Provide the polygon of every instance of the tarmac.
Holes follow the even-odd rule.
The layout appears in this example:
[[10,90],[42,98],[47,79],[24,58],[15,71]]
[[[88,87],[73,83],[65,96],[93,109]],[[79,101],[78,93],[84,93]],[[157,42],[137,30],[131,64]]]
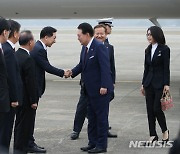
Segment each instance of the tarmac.
[[[108,145],[107,154],[168,154],[169,147],[129,147],[131,141],[144,141],[149,139],[148,125],[146,112],[145,99],[140,93],[141,81],[143,72],[144,54],[144,50],[148,45],[145,34],[146,34],[146,28],[114,28],[112,33],[109,37],[110,43],[114,44],[115,53],[117,80],[115,87],[115,99],[111,102],[110,106],[109,123],[112,128],[110,132],[118,134],[118,138],[112,138],[108,139]],[[40,100],[37,112],[35,131],[36,144],[46,147],[48,154],[76,154],[85,153],[80,150],[80,147],[86,146],[88,142],[87,133],[87,118],[80,134],[79,139],[75,140],[70,140],[70,135],[72,131],[73,123],[76,107],[80,94],[79,77],[72,79],[63,79],[47,73],[46,78],[46,91]],[[179,67],[180,57],[180,28],[167,28],[163,30],[167,39],[167,43],[171,49],[171,83],[170,88],[174,104],[175,107],[165,112],[168,128],[170,131],[170,140],[172,140],[176,137],[180,127],[180,71]],[[58,29],[57,42],[48,51],[48,57],[51,64],[59,68],[66,69],[72,68],[78,63],[81,46],[77,39],[76,33],[76,29],[67,29]],[[32,31],[35,35],[36,39],[38,39],[40,29],[37,29]],[[157,131],[161,141],[162,134],[158,124],[157,125]]]

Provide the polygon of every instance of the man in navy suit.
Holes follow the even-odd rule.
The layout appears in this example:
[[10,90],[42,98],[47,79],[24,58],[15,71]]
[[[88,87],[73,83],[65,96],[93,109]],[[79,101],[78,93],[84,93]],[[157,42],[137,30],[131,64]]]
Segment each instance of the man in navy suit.
[[[71,134],[71,138],[72,140],[76,140],[78,138],[84,123],[85,119],[87,115],[87,108],[88,100],[87,95],[84,90],[84,85],[82,81],[80,81],[81,88],[80,93],[80,97],[77,106],[74,121],[73,131]],[[95,38],[104,43],[109,52],[110,65],[111,73],[113,81],[114,86],[115,84],[116,72],[115,68],[114,51],[114,47],[108,43],[105,43],[105,41],[107,37],[107,30],[105,25],[100,24],[94,27],[95,35],[94,33]],[[116,134],[112,134],[109,130],[108,133],[108,138],[117,138],[117,136]],[[111,100],[114,99],[114,93],[112,93]]]
[[[55,28],[51,27],[45,27],[41,30],[40,35],[40,40],[35,43],[35,46],[32,52],[30,53],[36,64],[36,72],[38,83],[38,94],[40,98],[43,94],[45,90],[45,72],[61,77],[63,77],[65,73],[65,71],[61,69],[59,69],[51,65],[48,59],[47,54],[47,47],[51,47],[56,41],[56,34],[57,30]],[[30,136],[29,146],[28,151],[31,152],[46,152],[46,151],[43,147],[37,146],[38,145],[34,142],[35,140],[33,136],[34,132],[34,128],[35,118],[36,113],[34,113],[34,122],[32,125],[32,130]]]
[[[10,99],[10,106],[11,106],[10,110],[6,115],[5,119],[6,119],[4,126],[3,134],[4,138],[3,143],[4,141],[4,146],[5,146],[8,154],[9,150],[9,149],[11,138],[13,127],[15,116],[15,112],[17,109],[18,111],[17,106],[22,105],[22,81],[20,75],[19,66],[15,56],[15,44],[19,39],[20,24],[17,22],[13,20],[8,20],[8,22],[10,26],[11,31],[9,35],[9,37],[6,43],[2,44],[2,48],[3,48],[6,65],[7,69],[8,77],[9,95]],[[17,119],[22,117],[16,116],[16,120]]]
[[[114,47],[110,44],[105,42],[105,41],[107,37],[107,31],[106,26],[102,24],[99,24],[95,26],[94,29],[94,37],[100,41],[104,43],[104,44],[108,50],[109,52],[110,64],[111,74],[114,86],[115,88],[116,72],[115,66],[114,51]],[[109,130],[108,132],[108,137],[111,138],[116,138],[117,136],[118,135],[112,134]],[[111,97],[110,101],[114,99],[114,91],[111,96]]]
[[5,43],[7,41],[9,34],[9,32],[10,28],[8,23],[6,19],[0,17],[0,153],[5,153],[4,145],[3,143],[4,139],[3,134],[4,122],[6,113],[10,110],[10,102],[9,98],[8,83],[8,79],[6,66],[4,57],[4,53],[2,47],[2,43]]
[[70,74],[74,77],[81,73],[81,79],[84,84],[85,90],[88,96],[88,136],[89,142],[87,147],[82,147],[81,150],[83,151],[87,151],[90,153],[99,153],[106,152],[107,148],[108,121],[109,105],[110,100],[110,96],[113,91],[113,84],[111,75],[108,50],[106,48],[102,43],[93,38],[94,31],[91,25],[87,23],[83,23],[78,26],[78,34],[77,32],[78,39],[82,45],[82,49],[79,64],[73,68]]

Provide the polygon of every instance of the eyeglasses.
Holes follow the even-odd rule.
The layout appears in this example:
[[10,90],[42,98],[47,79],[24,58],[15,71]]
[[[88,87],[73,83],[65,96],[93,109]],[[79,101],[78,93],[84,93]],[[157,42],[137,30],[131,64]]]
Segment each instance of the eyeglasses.
[[147,33],[146,36],[149,37],[147,36],[152,36],[152,34],[151,33]]

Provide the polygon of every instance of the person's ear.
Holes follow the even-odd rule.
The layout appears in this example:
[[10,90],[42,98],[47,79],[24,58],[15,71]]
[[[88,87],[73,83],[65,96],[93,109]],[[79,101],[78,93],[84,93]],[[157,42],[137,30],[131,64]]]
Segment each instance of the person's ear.
[[47,41],[48,37],[49,36],[45,36],[45,40]]
[[30,39],[29,44],[30,47],[32,43]]
[[4,30],[2,34],[4,35],[2,36],[6,36],[7,30]]

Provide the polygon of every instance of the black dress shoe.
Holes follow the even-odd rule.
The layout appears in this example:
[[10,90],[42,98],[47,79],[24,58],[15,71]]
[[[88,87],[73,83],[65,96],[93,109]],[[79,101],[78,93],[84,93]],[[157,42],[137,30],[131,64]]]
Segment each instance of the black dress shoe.
[[94,149],[88,150],[88,153],[103,153],[108,151],[106,149],[96,148],[92,148]]
[[108,131],[108,138],[117,138],[117,135],[115,134],[113,134]]
[[44,147],[40,146],[35,143],[34,142],[34,146],[35,146],[41,149],[46,149]]
[[158,136],[155,136],[152,141],[152,143],[158,141]]
[[95,148],[95,146],[89,145],[88,146],[80,148],[82,151],[87,151]]
[[71,140],[75,140],[79,138],[79,133],[78,132],[74,132],[72,133],[71,134]]
[[36,146],[32,146],[34,147],[29,147],[27,150],[28,153],[46,153],[46,150],[38,147]]

